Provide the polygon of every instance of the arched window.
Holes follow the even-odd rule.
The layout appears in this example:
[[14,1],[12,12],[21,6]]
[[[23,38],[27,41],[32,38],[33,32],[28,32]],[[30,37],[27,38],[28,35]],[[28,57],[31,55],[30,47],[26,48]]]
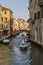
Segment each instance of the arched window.
[[2,22],[3,21],[3,17],[1,17]]
[[4,13],[6,14],[8,12],[5,11]]

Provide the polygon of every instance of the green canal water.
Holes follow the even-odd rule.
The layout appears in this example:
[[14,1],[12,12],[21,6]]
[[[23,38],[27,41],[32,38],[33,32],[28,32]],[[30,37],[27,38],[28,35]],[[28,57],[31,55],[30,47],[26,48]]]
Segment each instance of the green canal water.
[[43,50],[39,47],[33,43],[27,42],[25,43],[28,44],[28,50],[26,51],[21,51],[19,47],[19,46],[24,38],[28,38],[28,36],[16,35],[18,36],[14,37],[11,39],[9,44],[8,45],[2,44],[0,44],[0,65],[43,65]]

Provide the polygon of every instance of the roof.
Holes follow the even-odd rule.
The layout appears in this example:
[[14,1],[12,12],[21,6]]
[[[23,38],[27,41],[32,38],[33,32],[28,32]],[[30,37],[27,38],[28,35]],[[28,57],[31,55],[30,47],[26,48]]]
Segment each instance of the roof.
[[8,8],[4,7],[0,5],[1,9],[2,7],[2,12],[4,10],[8,10],[12,12],[13,14],[13,11]]
[[18,19],[16,20],[18,21],[22,21],[20,20],[25,21],[24,19],[20,18]]
[[15,18],[11,18],[11,20],[17,20]]

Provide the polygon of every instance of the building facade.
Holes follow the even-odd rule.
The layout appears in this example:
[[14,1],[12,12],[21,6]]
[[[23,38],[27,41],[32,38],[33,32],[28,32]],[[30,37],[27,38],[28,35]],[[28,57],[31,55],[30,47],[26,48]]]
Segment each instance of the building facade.
[[23,20],[25,19],[20,18],[16,21],[18,21],[18,24],[19,30],[29,30],[29,23],[26,22],[28,21]]
[[0,5],[0,30],[6,31],[4,30],[10,31],[11,24],[13,15],[12,14],[13,12],[11,10]]
[[19,30],[18,23],[19,22],[15,19],[13,19],[13,31]]
[[14,19],[13,22],[13,31],[22,30],[29,30],[29,23],[28,23],[24,20],[21,18],[17,19],[18,20]]
[[31,26],[30,24],[31,28],[30,26],[31,30],[31,36],[32,36],[31,40],[33,40],[33,41],[38,43],[43,46],[43,0],[30,0],[29,3],[29,9],[30,17],[31,21],[30,19]]

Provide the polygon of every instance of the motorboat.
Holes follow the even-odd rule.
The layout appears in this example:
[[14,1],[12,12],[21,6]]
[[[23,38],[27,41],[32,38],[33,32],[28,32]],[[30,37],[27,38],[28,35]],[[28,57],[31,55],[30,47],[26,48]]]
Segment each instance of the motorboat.
[[23,50],[27,50],[28,46],[24,40],[23,40],[21,44],[19,46],[20,49]]
[[8,44],[10,41],[9,39],[4,39],[3,42],[4,43]]
[[30,41],[28,39],[24,38],[24,41],[26,42]]
[[21,33],[20,34],[20,35],[25,36],[27,35],[25,34],[27,33],[23,32]]

